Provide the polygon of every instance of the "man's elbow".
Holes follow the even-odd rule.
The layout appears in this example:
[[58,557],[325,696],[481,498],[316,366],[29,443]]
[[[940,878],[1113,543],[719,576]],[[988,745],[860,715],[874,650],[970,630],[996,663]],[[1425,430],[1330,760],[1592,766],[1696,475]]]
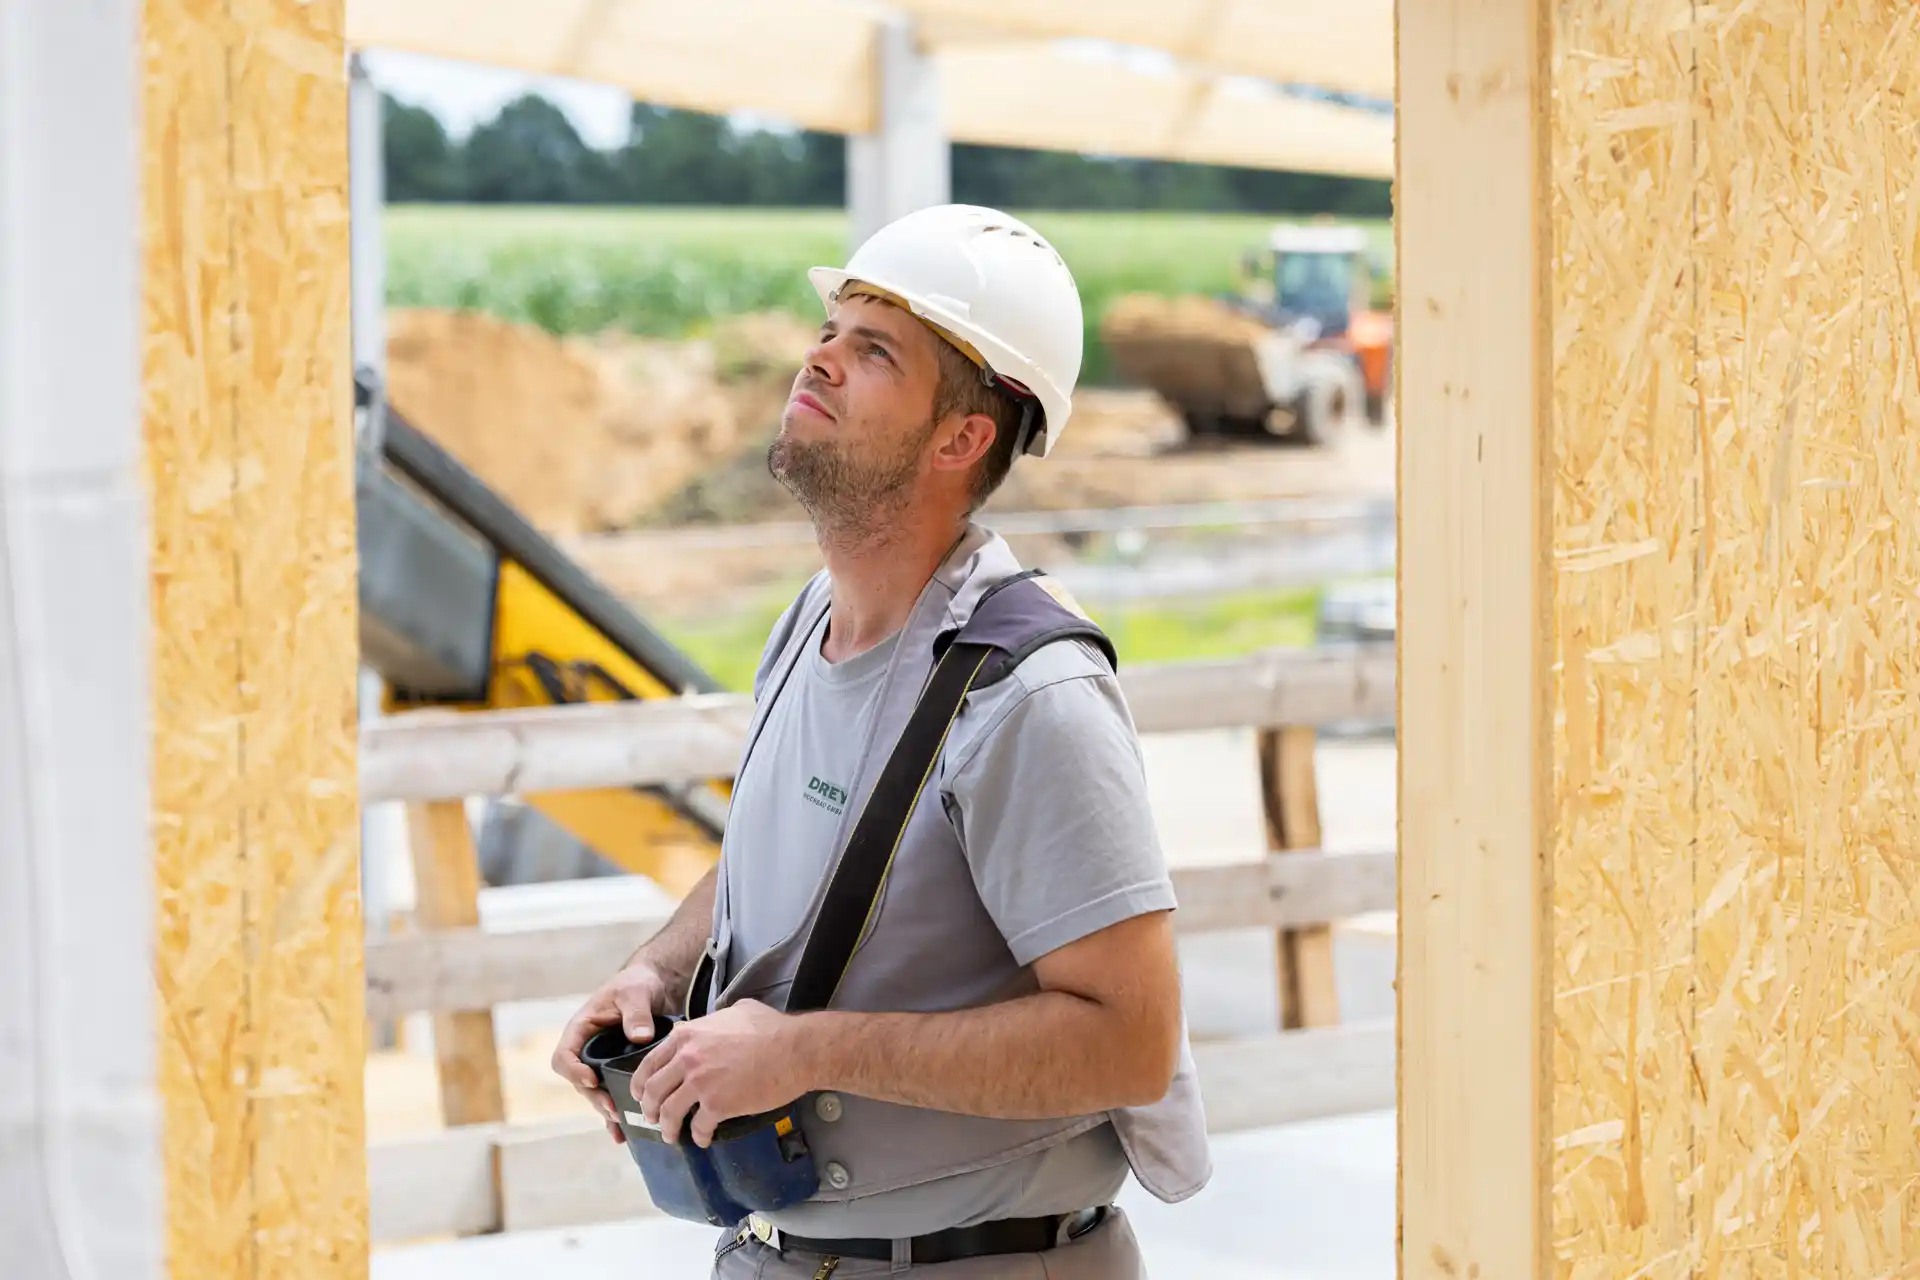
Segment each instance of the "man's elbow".
[[1167,1095],[1177,1070],[1180,1056],[1180,1020],[1177,1009],[1169,1016],[1157,1016],[1145,1025],[1138,1025],[1129,1031],[1125,1052],[1116,1055],[1116,1060],[1125,1062],[1128,1068],[1122,1088],[1125,1095],[1120,1105],[1128,1107],[1145,1107],[1158,1102]]

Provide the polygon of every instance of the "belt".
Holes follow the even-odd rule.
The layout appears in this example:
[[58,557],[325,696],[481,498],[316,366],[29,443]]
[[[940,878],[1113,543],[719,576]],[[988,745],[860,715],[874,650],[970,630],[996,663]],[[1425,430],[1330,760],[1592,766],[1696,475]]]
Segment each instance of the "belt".
[[[909,1238],[907,1261],[916,1264],[933,1264],[983,1256],[1045,1252],[1086,1234],[1105,1220],[1109,1209],[1105,1206],[1045,1217],[994,1220],[969,1227],[953,1228]],[[894,1259],[894,1240],[883,1238],[818,1239],[781,1232],[756,1214],[742,1227],[742,1232],[783,1253],[792,1250],[829,1257],[885,1261]]]

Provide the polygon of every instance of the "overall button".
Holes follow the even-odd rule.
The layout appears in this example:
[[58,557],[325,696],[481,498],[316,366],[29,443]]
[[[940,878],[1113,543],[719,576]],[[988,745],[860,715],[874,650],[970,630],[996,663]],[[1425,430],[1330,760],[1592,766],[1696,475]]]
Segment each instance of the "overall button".
[[836,1093],[823,1093],[817,1097],[814,1107],[817,1117],[821,1120],[829,1123],[836,1122],[842,1117],[843,1111],[842,1101]]
[[850,1185],[851,1177],[849,1170],[842,1164],[836,1161],[829,1161],[825,1168],[828,1183],[835,1189],[844,1189]]

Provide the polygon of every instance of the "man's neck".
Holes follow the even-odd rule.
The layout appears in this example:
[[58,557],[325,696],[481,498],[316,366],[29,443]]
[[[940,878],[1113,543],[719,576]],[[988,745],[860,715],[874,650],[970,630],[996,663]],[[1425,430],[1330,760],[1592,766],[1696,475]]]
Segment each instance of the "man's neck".
[[965,520],[957,523],[896,527],[885,537],[855,541],[839,540],[822,532],[819,540],[832,584],[832,602],[823,653],[829,662],[840,662],[873,648],[902,628],[927,584],[965,533]]

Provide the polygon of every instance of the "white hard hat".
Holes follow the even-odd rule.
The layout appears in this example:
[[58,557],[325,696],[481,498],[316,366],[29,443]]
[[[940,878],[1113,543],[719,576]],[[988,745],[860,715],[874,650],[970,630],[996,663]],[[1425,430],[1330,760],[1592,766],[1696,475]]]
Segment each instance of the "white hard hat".
[[829,309],[850,282],[905,307],[994,376],[1038,402],[1042,420],[1034,423],[1024,451],[1045,457],[1065,427],[1083,357],[1083,314],[1077,286],[1056,249],[1028,225],[1002,212],[977,206],[948,204],[917,210],[883,227],[858,248],[844,269],[815,267],[808,277]]

